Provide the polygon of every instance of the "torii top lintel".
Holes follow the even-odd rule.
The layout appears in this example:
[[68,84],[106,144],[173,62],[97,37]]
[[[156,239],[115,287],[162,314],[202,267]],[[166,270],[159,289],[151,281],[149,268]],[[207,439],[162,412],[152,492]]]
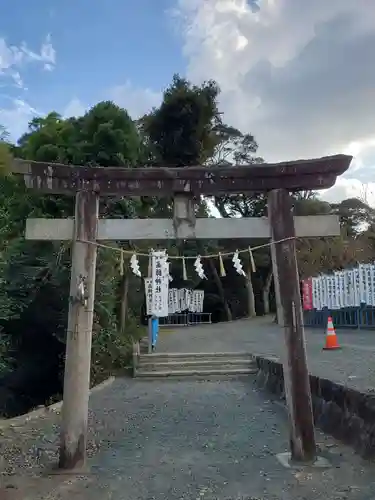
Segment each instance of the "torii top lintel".
[[348,169],[352,160],[352,156],[336,155],[316,159],[302,160],[270,164],[255,164],[236,166],[220,165],[211,167],[197,166],[179,168],[171,167],[138,167],[134,168],[112,167],[86,167],[52,163],[35,162],[17,159],[12,162],[12,173],[24,176],[26,187],[47,193],[64,194],[74,194],[80,190],[92,190],[103,196],[167,196],[174,193],[189,192],[195,195],[213,195],[255,192],[265,192],[280,188],[292,191],[325,189],[334,186],[337,177]]

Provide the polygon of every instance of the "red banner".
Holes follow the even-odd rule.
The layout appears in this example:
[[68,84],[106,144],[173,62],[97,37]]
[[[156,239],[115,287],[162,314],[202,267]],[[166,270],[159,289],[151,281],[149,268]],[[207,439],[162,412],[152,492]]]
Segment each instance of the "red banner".
[[313,308],[313,303],[312,282],[312,277],[302,281],[303,293],[303,309],[306,310],[312,310]]

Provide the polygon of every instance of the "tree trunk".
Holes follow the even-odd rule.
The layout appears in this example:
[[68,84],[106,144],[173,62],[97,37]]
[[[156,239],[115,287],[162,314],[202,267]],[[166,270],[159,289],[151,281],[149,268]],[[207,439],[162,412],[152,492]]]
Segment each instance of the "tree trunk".
[[129,279],[129,273],[126,271],[122,277],[120,288],[120,324],[119,326],[120,334],[125,335],[126,321],[128,306],[128,301]]
[[215,264],[212,259],[208,259],[210,268],[213,276],[214,281],[217,287],[219,296],[226,314],[227,320],[228,321],[232,321],[232,314],[227,301],[225,297],[224,289],[219,275],[216,268]]
[[253,318],[251,317],[256,317],[256,313],[255,302],[253,286],[252,281],[252,272],[250,266],[249,269],[247,273],[247,287],[248,307],[248,317]]
[[264,314],[266,315],[270,313],[270,302],[269,298],[270,294],[270,289],[272,281],[273,273],[271,268],[267,277],[266,280],[265,284],[262,291],[264,308]]

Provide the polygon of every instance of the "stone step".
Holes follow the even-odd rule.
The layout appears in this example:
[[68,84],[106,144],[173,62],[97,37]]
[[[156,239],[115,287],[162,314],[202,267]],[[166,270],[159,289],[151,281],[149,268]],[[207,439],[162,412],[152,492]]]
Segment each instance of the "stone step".
[[192,364],[219,364],[250,364],[256,362],[250,358],[223,358],[225,357],[219,359],[215,358],[193,358],[171,359],[145,359],[140,356],[138,366],[155,365],[167,365],[165,366]]
[[153,371],[137,370],[135,376],[141,378],[147,378],[151,379],[162,378],[179,378],[183,379],[188,378],[201,378],[222,377],[226,378],[255,374],[257,370],[254,368],[223,369],[222,369],[204,369],[196,370],[192,369],[188,370],[181,370]]
[[238,352],[224,352],[222,353],[158,353],[142,354],[140,357],[140,362],[178,362],[198,360],[219,360],[219,361],[232,359],[239,360],[243,360],[250,361],[254,359],[254,357],[248,353]]
[[242,357],[223,356],[218,358],[214,356],[202,357],[196,357],[164,358],[157,358],[147,355],[141,355],[139,359],[139,364],[158,364],[162,363],[165,364],[194,363],[205,363],[209,362],[216,363],[223,363],[227,362],[240,363],[254,363],[255,359],[251,357]]
[[229,377],[252,374],[257,372],[257,369],[254,357],[248,353],[240,352],[222,352],[220,353],[162,353],[142,354],[139,358],[137,368],[134,374],[135,377],[150,378],[165,378],[169,377],[178,378],[205,378],[213,376],[220,377]]
[[228,360],[229,359],[215,360],[205,360],[186,360],[180,361],[154,362],[146,361],[148,362],[141,361],[138,366],[138,370],[152,371],[195,370],[218,369],[216,368],[225,369],[241,369],[256,368],[256,364],[250,360],[243,359],[243,360],[234,359]]
[[180,353],[161,353],[141,354],[138,360],[137,368],[134,373],[134,377],[151,378],[165,378],[169,377],[178,378],[205,378],[213,376],[218,377],[229,377],[252,374],[257,372],[257,369],[254,356],[248,353],[241,352],[195,353]]

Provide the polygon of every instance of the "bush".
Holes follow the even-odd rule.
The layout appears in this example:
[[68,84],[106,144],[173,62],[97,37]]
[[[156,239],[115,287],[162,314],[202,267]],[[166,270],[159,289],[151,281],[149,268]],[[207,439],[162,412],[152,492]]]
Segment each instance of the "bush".
[[94,328],[91,367],[91,386],[95,385],[101,382],[110,376],[122,373],[131,367],[131,362],[133,347],[133,342],[141,339],[146,333],[146,328],[138,325],[134,317],[130,317],[127,321],[126,335],[122,335],[118,332],[115,324],[113,323],[110,328],[101,328],[96,324]]
[[9,340],[0,329],[0,378],[6,375],[12,368],[12,360]]

